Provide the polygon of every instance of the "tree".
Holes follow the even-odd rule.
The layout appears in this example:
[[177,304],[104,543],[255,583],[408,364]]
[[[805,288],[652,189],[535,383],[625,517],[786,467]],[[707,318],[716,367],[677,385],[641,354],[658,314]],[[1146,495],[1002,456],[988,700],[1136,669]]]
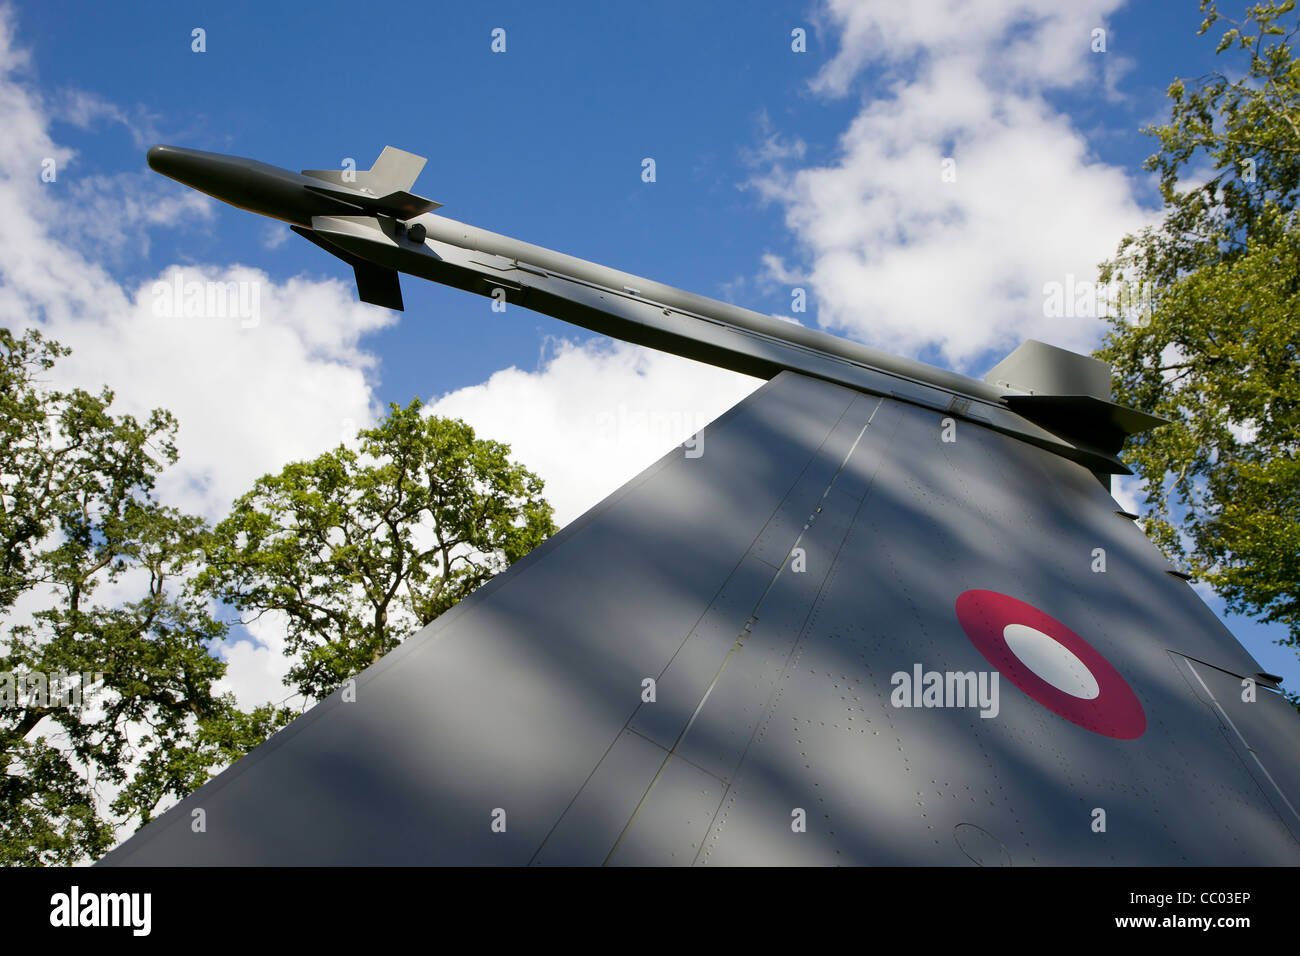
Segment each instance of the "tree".
[[418,398],[404,409],[394,404],[378,427],[360,432],[360,452],[341,446],[310,461],[290,464],[278,474],[261,477],[216,528],[200,584],[221,600],[253,616],[279,611],[288,623],[287,655],[298,657],[288,675],[303,696],[319,700],[554,533],[551,508],[542,497],[543,483],[537,476],[509,460],[509,446],[481,439],[462,421],[422,415]]
[[1165,213],[1161,225],[1124,238],[1114,259],[1101,266],[1101,281],[1146,288],[1151,306],[1143,315],[1116,315],[1098,356],[1115,367],[1117,400],[1172,418],[1174,423],[1136,437],[1127,456],[1145,486],[1144,526],[1166,553],[1216,589],[1231,610],[1288,627],[1287,644],[1300,648],[1300,350],[1300,221],[1296,207],[1300,182],[1300,65],[1291,48],[1300,22],[1283,23],[1296,6],[1293,0],[1252,5],[1241,24],[1223,17],[1209,0],[1203,0],[1201,34],[1224,25],[1216,53],[1234,56],[1235,80],[1222,71],[1171,83],[1171,121],[1150,130],[1161,146],[1145,167],[1159,173]]
[[[226,668],[207,648],[227,630],[183,581],[200,557],[208,530],[201,520],[160,504],[151,495],[156,475],[176,460],[175,419],[158,409],[143,422],[111,414],[112,392],[54,391],[40,380],[69,350],[31,330],[19,338],[0,328],[0,611],[7,625],[0,639],[0,744],[4,772],[0,780],[0,862],[26,865],[69,864],[100,855],[114,842],[115,827],[135,817],[146,823],[163,799],[186,796],[215,768],[239,756],[290,717],[269,707],[240,713],[232,696],[214,696],[212,686]],[[119,789],[106,813],[100,791],[105,785]],[[100,601],[103,590],[118,596]]]

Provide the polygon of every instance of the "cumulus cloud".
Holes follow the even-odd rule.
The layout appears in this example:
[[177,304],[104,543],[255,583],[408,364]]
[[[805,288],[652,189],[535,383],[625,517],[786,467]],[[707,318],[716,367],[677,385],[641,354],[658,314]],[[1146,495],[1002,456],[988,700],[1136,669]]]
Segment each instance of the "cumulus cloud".
[[625,343],[598,341],[579,344],[559,339],[538,371],[528,372],[513,367],[496,373],[485,383],[452,392],[429,404],[431,413],[464,419],[480,435],[510,444],[514,458],[540,475],[546,483],[546,497],[555,509],[557,524],[566,525],[745,397],[762,383],[749,377]]
[[287,642],[288,622],[280,612],[269,612],[244,626],[251,639],[231,641],[223,649],[223,657],[227,663],[227,674],[214,685],[214,692],[220,694],[233,692],[242,707],[249,708],[268,702],[302,709],[306,702],[302,696],[295,693],[285,685],[287,673],[295,660],[284,654]]
[[[866,4],[830,0],[821,11],[823,25],[841,35],[840,49],[812,81],[814,92],[843,97],[865,72],[871,77],[870,96],[841,139],[834,160],[823,166],[792,168],[779,157],[750,182],[763,196],[783,204],[803,262],[794,266],[772,256],[765,268],[776,281],[803,274],[812,287],[821,324],[887,350],[913,355],[935,348],[946,362],[962,369],[991,350],[1006,352],[1029,336],[1083,352],[1094,346],[1104,325],[1095,317],[1045,315],[1046,285],[1093,281],[1097,263],[1112,255],[1121,236],[1149,222],[1124,172],[1092,157],[1087,139],[1044,95],[1050,90],[1112,89],[1123,65],[1103,63],[1112,53],[1092,53],[1092,39],[1120,0],[1084,0],[1078,3],[949,0],[922,5]],[[764,143],[775,135],[764,127]]]
[[156,122],[157,117],[140,107],[129,111],[93,92],[79,89],[63,90],[55,97],[52,108],[52,117],[83,129],[88,129],[102,122],[124,126],[137,148],[143,149],[156,143],[159,138]]
[[68,206],[76,209],[76,228],[68,230],[61,240],[84,255],[110,266],[122,264],[137,256],[149,254],[152,230],[157,227],[183,227],[210,224],[214,218],[215,201],[193,190],[178,192],[162,178],[147,171],[83,176],[64,172],[59,192],[66,193]]

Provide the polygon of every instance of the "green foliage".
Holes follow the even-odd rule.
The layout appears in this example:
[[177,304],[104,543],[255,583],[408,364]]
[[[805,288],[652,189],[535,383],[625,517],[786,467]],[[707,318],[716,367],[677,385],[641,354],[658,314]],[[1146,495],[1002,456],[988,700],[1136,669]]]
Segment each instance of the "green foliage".
[[321,699],[556,531],[540,478],[508,459],[509,447],[477,438],[465,422],[421,415],[418,399],[405,408],[394,405],[378,427],[360,432],[360,452],[341,446],[311,461],[291,464],[276,475],[263,476],[215,530],[201,587],[245,613],[282,612],[288,624],[287,654],[299,657],[288,674],[304,697]]
[[510,461],[508,447],[476,438],[464,422],[421,416],[418,401],[392,411],[377,428],[362,432],[359,453],[343,447],[260,480],[216,529],[154,500],[154,478],[177,459],[173,416],[157,409],[144,421],[111,414],[112,392],[56,391],[41,379],[68,350],[32,331],[20,337],[0,328],[0,616],[0,675],[102,674],[102,686],[78,705],[29,694],[10,679],[7,704],[0,707],[0,863],[30,865],[75,863],[104,853],[122,823],[149,821],[161,803],[185,796],[292,719],[291,710],[265,705],[248,714],[211,689],[226,667],[208,648],[228,630],[208,609],[212,594],[248,612],[283,611],[289,623],[289,653],[302,655],[290,675],[303,695],[320,698],[556,531],[538,477]]
[[[0,640],[0,674],[103,674],[102,688],[76,707],[19,692],[0,712],[0,745],[5,773],[0,778],[0,862],[25,865],[68,864],[100,855],[112,844],[115,826],[137,816],[145,823],[164,797],[183,797],[206,779],[210,771],[251,747],[290,715],[265,708],[250,715],[238,712],[232,697],[214,697],[210,686],[226,669],[206,648],[227,629],[208,613],[206,601],[182,585],[200,557],[208,530],[200,520],[159,504],[151,495],[156,474],[176,460],[174,418],[156,409],[145,422],[109,413],[113,393],[61,392],[45,387],[40,378],[68,351],[31,330],[20,338],[0,328],[0,612],[7,619]],[[97,798],[106,786],[120,789],[110,808],[120,819],[105,819]]]
[[1135,438],[1126,457],[1145,483],[1145,527],[1166,553],[1223,594],[1230,609],[1288,627],[1289,644],[1300,647],[1300,348],[1300,220],[1296,208],[1300,176],[1300,66],[1291,49],[1300,21],[1285,23],[1295,0],[1252,5],[1242,23],[1227,20],[1206,0],[1201,34],[1225,24],[1217,51],[1232,58],[1233,79],[1221,71],[1170,85],[1171,121],[1149,130],[1161,145],[1145,166],[1159,173],[1165,214],[1162,224],[1124,239],[1114,259],[1102,265],[1101,280],[1150,285],[1152,307],[1146,316],[1117,316],[1097,356],[1114,365],[1118,400],[1173,418],[1175,423]]

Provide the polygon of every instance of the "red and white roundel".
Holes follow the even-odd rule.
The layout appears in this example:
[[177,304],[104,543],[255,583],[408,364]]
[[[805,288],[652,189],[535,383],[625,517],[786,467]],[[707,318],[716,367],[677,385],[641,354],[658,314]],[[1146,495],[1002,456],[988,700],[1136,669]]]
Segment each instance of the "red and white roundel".
[[1068,627],[1030,604],[991,590],[967,590],[956,599],[955,611],[964,632],[989,663],[1027,695],[1063,718],[1096,733],[1118,739],[1136,739],[1146,731],[1145,711],[1131,688],[1104,656]]

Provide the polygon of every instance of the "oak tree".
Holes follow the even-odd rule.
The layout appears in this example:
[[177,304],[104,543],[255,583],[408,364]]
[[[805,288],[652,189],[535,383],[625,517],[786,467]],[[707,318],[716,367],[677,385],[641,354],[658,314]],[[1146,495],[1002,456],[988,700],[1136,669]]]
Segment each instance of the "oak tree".
[[509,458],[510,447],[478,437],[464,421],[424,414],[418,398],[405,408],[393,404],[378,426],[360,432],[358,449],[340,446],[312,460],[290,464],[279,473],[260,478],[216,528],[200,583],[212,594],[250,618],[276,612],[287,626],[286,654],[294,658],[288,678],[305,698],[321,699],[556,532],[540,478]]

